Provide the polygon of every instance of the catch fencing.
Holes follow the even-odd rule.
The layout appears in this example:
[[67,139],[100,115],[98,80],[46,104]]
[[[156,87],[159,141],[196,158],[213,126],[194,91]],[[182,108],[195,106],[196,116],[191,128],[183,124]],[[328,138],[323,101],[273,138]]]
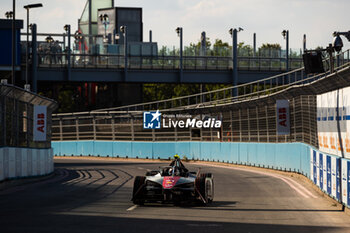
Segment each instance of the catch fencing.
[[[15,147],[38,148],[51,148],[51,128],[52,122],[51,117],[51,113],[55,110],[57,103],[51,100],[11,85],[0,84],[0,136],[0,147]],[[34,105],[42,105],[47,106],[47,129],[46,141],[39,142],[33,140],[33,127]]]
[[[303,142],[318,147],[316,110],[316,95],[327,89],[317,86],[325,78],[333,75],[329,71],[322,74],[312,75],[306,75],[303,68],[250,83],[202,93],[165,100],[106,109],[102,109],[89,112],[58,114],[53,115],[52,141],[97,140],[126,141],[184,141],[237,142]],[[182,120],[181,115],[190,115],[194,118],[199,119],[215,118],[222,121],[222,128],[164,128],[153,130],[143,128],[143,113],[147,110],[160,110],[163,115],[174,115],[176,120]],[[276,102],[279,98],[289,100],[290,110],[290,135],[279,135],[277,131],[276,116]],[[348,66],[349,50],[337,55],[335,71],[341,75],[341,71]],[[333,89],[332,82],[327,85]]]

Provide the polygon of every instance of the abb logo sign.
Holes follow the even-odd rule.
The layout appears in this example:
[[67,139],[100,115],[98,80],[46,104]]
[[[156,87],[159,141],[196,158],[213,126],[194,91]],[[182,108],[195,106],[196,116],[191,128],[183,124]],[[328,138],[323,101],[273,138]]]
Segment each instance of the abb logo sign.
[[290,120],[289,105],[289,101],[287,100],[277,100],[276,103],[276,107],[277,117],[276,115],[277,121],[277,134],[280,135],[286,135],[290,134]]
[[34,119],[33,136],[33,140],[36,141],[46,141],[46,132],[47,114],[47,107],[45,106],[34,106]]
[[279,124],[282,126],[287,127],[287,112],[286,108],[280,108],[278,114]]

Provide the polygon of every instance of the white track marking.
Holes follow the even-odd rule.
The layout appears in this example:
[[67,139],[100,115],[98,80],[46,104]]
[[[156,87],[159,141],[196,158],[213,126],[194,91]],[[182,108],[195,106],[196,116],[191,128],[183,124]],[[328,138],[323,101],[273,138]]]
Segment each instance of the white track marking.
[[135,205],[133,206],[132,206],[125,211],[132,211],[138,207],[139,206]]
[[140,167],[136,167],[140,170],[144,170],[144,168]]
[[245,171],[255,173],[269,176],[274,177],[283,181],[287,184],[298,193],[305,198],[318,198],[308,190],[298,183],[290,178],[279,175],[261,171],[256,171],[248,169],[233,167],[223,166],[217,165],[213,165],[201,163],[195,163],[201,165],[217,167],[231,169]]

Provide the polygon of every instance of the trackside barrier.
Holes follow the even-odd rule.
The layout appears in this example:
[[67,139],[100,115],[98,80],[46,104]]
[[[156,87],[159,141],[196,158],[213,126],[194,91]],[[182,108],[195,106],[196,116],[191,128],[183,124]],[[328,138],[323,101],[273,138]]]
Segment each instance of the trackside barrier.
[[337,156],[330,155],[310,148],[310,173],[311,179],[322,191],[326,193],[333,198],[346,205],[350,208],[350,160],[341,158]]
[[19,148],[4,147],[0,149],[0,181],[8,179],[11,179],[44,175],[52,173],[54,169],[53,160],[53,148],[45,149]]
[[175,154],[185,156],[190,159],[199,160],[225,162],[264,167],[282,170],[299,172],[309,177],[310,173],[310,168],[309,147],[301,143],[250,143],[192,142],[144,142],[98,141],[53,141],[52,146],[54,151],[54,155],[61,156],[85,156],[116,157],[167,159]]
[[112,141],[95,141],[58,141],[52,142],[53,153],[57,156],[85,156],[116,157],[166,159],[178,153],[181,157],[185,156],[190,159],[209,161],[215,161],[261,167],[269,168],[277,170],[297,172],[304,175],[314,182],[326,194],[350,207],[350,160],[341,158],[334,156],[325,154],[316,150],[312,146],[302,143],[252,143],[220,142],[138,142],[134,141],[130,142]]

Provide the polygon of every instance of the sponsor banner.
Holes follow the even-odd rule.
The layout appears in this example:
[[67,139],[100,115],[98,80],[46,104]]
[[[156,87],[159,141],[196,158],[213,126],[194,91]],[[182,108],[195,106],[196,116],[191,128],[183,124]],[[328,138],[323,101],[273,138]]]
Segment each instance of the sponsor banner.
[[316,182],[317,186],[321,187],[320,186],[320,163],[319,158],[319,154],[316,150],[316,173],[317,173],[316,178],[317,184]]
[[331,176],[331,157],[327,155],[327,159],[326,157],[327,161],[327,190],[326,188],[327,193],[331,194],[332,193],[332,189],[331,182],[332,181]]
[[321,153],[319,153],[319,186],[321,189],[322,191],[323,187],[323,179],[324,181],[323,174],[323,165],[324,167],[323,160],[323,154]]
[[340,171],[341,160],[340,158],[336,158],[336,197],[339,201],[341,197],[340,182],[341,182]]
[[342,159],[341,162],[342,172],[341,176],[342,188],[341,192],[342,198],[342,202],[345,204],[347,204],[347,186],[348,173],[347,166],[347,160]]
[[287,100],[277,100],[276,103],[276,111],[277,117],[276,115],[277,121],[277,134],[280,135],[289,135],[290,133],[290,118],[289,101]]
[[47,107],[45,106],[40,106],[36,105],[34,106],[33,129],[33,141],[46,141],[47,121]]
[[314,149],[313,154],[313,181],[316,185],[317,183],[317,166],[316,162],[317,163],[316,159],[317,155],[317,153]]
[[313,160],[314,162],[313,158],[313,154],[314,150],[310,148],[310,178],[313,182],[314,178],[314,177],[313,173],[314,175],[313,168],[314,167]]
[[350,87],[342,89],[330,92],[317,96],[317,120],[318,136],[319,148],[321,152],[338,156],[342,156],[342,152],[344,153],[344,157],[350,159],[350,129],[350,107]]
[[323,191],[325,191],[326,193],[327,189],[327,155],[323,154],[323,189],[322,187]]
[[350,206],[350,161],[347,161],[347,205]]
[[332,189],[330,194],[334,197],[336,197],[336,190],[337,192],[336,185],[337,187],[336,178],[336,159],[335,157],[331,157],[331,185]]

